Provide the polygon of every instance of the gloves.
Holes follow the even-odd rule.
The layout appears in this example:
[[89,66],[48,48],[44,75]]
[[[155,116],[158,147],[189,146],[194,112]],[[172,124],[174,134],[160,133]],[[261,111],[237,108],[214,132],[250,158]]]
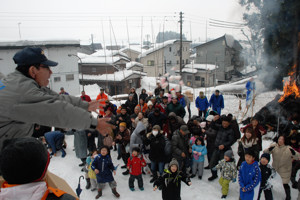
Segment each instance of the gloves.
[[236,178],[232,179],[233,184],[235,181],[236,183]]
[[293,156],[296,154],[294,150],[295,149],[291,149],[290,147],[290,150]]

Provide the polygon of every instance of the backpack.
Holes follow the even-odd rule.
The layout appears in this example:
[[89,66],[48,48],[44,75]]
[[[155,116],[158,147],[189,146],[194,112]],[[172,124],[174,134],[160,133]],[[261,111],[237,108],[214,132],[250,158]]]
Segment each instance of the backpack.
[[106,136],[105,135],[103,139],[102,142],[103,140],[103,145],[110,147],[112,146],[113,140],[112,136],[108,134]]

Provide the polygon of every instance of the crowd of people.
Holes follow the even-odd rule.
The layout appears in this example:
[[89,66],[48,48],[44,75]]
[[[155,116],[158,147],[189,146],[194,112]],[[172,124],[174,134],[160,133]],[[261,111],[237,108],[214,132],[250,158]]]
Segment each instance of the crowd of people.
[[[224,100],[222,94],[217,89],[209,101],[202,91],[196,99],[195,105],[199,112],[197,116],[191,116],[190,100],[178,90],[171,89],[168,93],[158,84],[153,93],[142,88],[141,95],[136,94],[135,87],[131,89],[126,102],[118,107],[110,102],[102,87],[96,101],[93,101],[83,90],[80,98],[71,97],[62,87],[59,94],[47,89],[48,79],[52,72],[48,66],[57,66],[56,62],[47,60],[40,48],[26,48],[16,54],[14,59],[18,66],[15,72],[8,76],[3,82],[6,88],[1,90],[0,97],[0,102],[6,102],[5,106],[1,105],[0,132],[1,138],[0,171],[5,181],[0,191],[0,198],[12,198],[19,199],[21,195],[29,196],[34,194],[39,197],[57,199],[61,197],[68,199],[75,199],[63,191],[51,187],[44,181],[51,156],[57,156],[61,153],[61,157],[67,156],[64,149],[68,146],[64,141],[65,135],[74,135],[74,146],[75,154],[83,162],[79,165],[85,174],[87,183],[85,188],[97,191],[96,200],[102,196],[105,184],[108,183],[114,196],[120,197],[114,177],[117,169],[111,156],[111,151],[115,151],[124,164],[120,168],[124,170],[122,174],[128,177],[128,189],[135,192],[134,183],[137,179],[138,190],[144,191],[143,176],[147,174],[145,170],[149,168],[152,176],[153,190],[162,190],[162,199],[167,200],[180,199],[181,181],[190,186],[195,178],[202,179],[204,173],[212,173],[207,181],[213,181],[218,178],[221,188],[220,198],[226,199],[229,192],[229,183],[238,181],[240,188],[240,199],[244,200],[253,199],[259,199],[263,191],[266,200],[273,199],[271,179],[275,176],[281,177],[287,200],[291,200],[290,180],[293,188],[300,190],[300,184],[296,180],[297,171],[300,167],[299,155],[300,132],[299,117],[298,112],[290,118],[290,125],[286,132],[279,134],[274,144],[263,150],[262,138],[267,132],[265,125],[260,123],[259,118],[253,117],[250,123],[240,129],[238,123],[232,114],[222,115],[221,112],[224,107]],[[238,162],[237,162],[231,145],[238,142]],[[99,110],[98,117],[94,118],[90,112]],[[17,81],[24,84],[17,87],[12,83]],[[26,168],[19,170],[23,163],[27,163]],[[26,137],[33,135],[41,140]],[[185,122],[186,108],[189,114]],[[24,98],[13,98],[23,94]],[[203,166],[207,157],[208,165]],[[51,131],[51,127],[57,127],[55,131]],[[268,163],[272,157],[272,166]],[[60,107],[63,112],[56,112]],[[29,97],[34,100],[28,102]]]
[[[124,164],[120,167],[123,171],[124,176],[129,175],[129,190],[135,191],[134,182],[136,178],[139,190],[144,191],[143,176],[147,174],[145,168],[149,167],[151,174],[150,184],[153,183],[154,190],[158,189],[162,190],[163,199],[180,199],[180,180],[190,185],[193,178],[202,179],[203,173],[208,173],[203,169],[210,170],[211,175],[207,181],[213,181],[218,178],[218,171],[220,171],[221,198],[225,200],[229,192],[229,184],[238,180],[240,187],[240,199],[259,199],[263,190],[266,199],[273,199],[272,190],[270,179],[274,177],[277,172],[283,180],[283,184],[286,194],[286,199],[291,199],[289,183],[291,179],[293,188],[299,188],[295,177],[300,166],[299,161],[299,128],[297,115],[291,124],[291,133],[278,137],[278,142],[267,149],[263,150],[262,145],[262,136],[267,133],[266,127],[260,123],[258,118],[253,117],[250,123],[239,129],[238,121],[230,114],[221,116],[221,111],[224,107],[224,98],[217,89],[209,101],[202,91],[196,99],[195,105],[199,112],[197,116],[192,116],[186,123],[184,119],[186,112],[187,98],[179,91],[172,90],[165,95],[165,91],[158,85],[153,94],[142,88],[140,96],[132,87],[125,103],[118,107],[110,102],[102,87],[97,99],[106,103],[100,104],[98,118],[110,118],[109,123],[114,124],[114,129],[104,134],[100,133],[96,130],[69,131],[64,134],[74,134],[75,151],[78,158],[82,159],[81,170],[86,172],[87,188],[98,192],[96,199],[102,197],[103,183],[109,183],[113,193],[117,197],[121,196],[116,190],[116,184],[112,175],[115,171],[109,151],[116,151],[118,155],[117,159],[121,159]],[[232,149],[232,145],[237,142],[239,160],[235,159]],[[46,132],[45,137],[52,150],[52,155],[56,155],[48,135]],[[62,140],[56,145],[61,147],[55,150],[62,150],[62,157],[65,156]],[[81,99],[87,102],[90,98],[83,91]],[[271,154],[273,158],[272,167],[268,164],[271,158]],[[208,166],[203,166],[206,158],[208,159]],[[97,146],[94,142],[98,136]],[[57,132],[49,132],[54,136]]]

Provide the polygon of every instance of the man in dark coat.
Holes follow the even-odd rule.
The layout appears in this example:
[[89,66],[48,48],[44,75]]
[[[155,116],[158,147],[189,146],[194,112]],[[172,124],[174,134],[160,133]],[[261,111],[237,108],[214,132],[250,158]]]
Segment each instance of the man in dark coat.
[[163,94],[164,92],[164,88],[163,90],[160,84],[161,83],[157,83],[157,88],[155,88],[154,93],[155,96],[158,96],[162,90]]
[[151,161],[151,170],[153,174],[153,178],[149,182],[152,183],[157,179],[157,167],[158,165],[158,170],[160,174],[160,176],[163,174],[165,161],[167,161],[166,159],[167,155],[166,154],[171,152],[165,152],[165,149],[166,145],[170,146],[170,143],[165,136],[161,134],[161,130],[160,126],[156,125],[153,128],[152,132],[148,133],[143,139],[143,142],[145,146],[150,145],[150,148],[149,157]]
[[129,114],[128,115],[126,107],[127,106],[123,105],[121,107],[121,113],[116,116],[116,123],[118,127],[121,122],[125,122],[127,126],[127,128],[130,128],[131,126],[131,120]]
[[178,161],[179,165],[179,169],[184,173],[186,173],[186,171],[189,166],[189,154],[191,153],[191,149],[189,143],[189,131],[187,125],[182,125],[179,130],[175,131],[174,135],[172,137],[172,142],[171,140],[172,146],[172,157],[174,158]]
[[148,117],[148,120],[151,126],[150,128],[156,126],[154,125],[159,125],[162,130],[163,126],[163,125],[166,121],[167,117],[162,113],[160,111],[158,108],[155,108],[154,112],[150,113]]
[[170,102],[167,106],[167,110],[166,108],[167,114],[168,114],[172,112],[173,112],[178,116],[182,117],[180,118],[184,118],[184,117],[186,113],[185,109],[184,109],[178,101],[176,97],[172,97],[172,99],[171,104]]
[[[204,128],[204,133],[206,137],[206,143],[207,153],[208,162],[209,164],[211,159],[211,158],[215,148],[215,143],[217,132],[217,130],[216,130],[211,127],[211,123],[214,118],[214,116],[213,115],[209,115],[206,119],[207,123],[205,130]],[[208,165],[205,169],[210,169],[208,163]]]
[[[218,163],[218,161],[224,158],[224,154],[226,151],[231,149],[231,146],[234,142],[234,134],[232,129],[230,125],[230,118],[226,116],[222,117],[222,124],[217,124],[214,122],[220,118],[217,114],[212,122],[212,128],[216,129],[217,130],[217,134],[215,142],[215,148],[211,158],[210,165],[211,169],[215,167]],[[207,180],[211,181],[217,178],[217,171],[211,170],[212,174],[212,176]]]
[[130,115],[134,113],[134,108],[136,107],[137,103],[134,98],[134,95],[133,94],[129,94],[128,100],[125,102],[126,107],[129,112],[128,114]]
[[49,132],[45,133],[45,139],[48,144],[52,150],[52,153],[49,155],[53,155],[56,156],[56,152],[60,150],[61,150],[62,154],[62,157],[65,157],[66,153],[64,150],[63,145],[64,139],[65,137],[63,133],[59,131],[51,131],[53,132]]
[[181,117],[177,116],[176,115],[174,112],[170,112],[168,116],[168,120],[166,125],[164,129],[164,130],[167,134],[167,136],[170,140],[172,137],[174,132],[180,128],[181,126],[186,124]]

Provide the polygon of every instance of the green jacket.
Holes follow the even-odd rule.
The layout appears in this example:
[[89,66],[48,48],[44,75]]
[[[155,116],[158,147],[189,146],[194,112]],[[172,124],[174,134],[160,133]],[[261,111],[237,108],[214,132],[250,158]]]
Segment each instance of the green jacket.
[[166,112],[167,110],[167,115],[172,112],[174,112],[176,115],[182,117],[180,118],[184,118],[184,117],[186,113],[185,109],[181,106],[182,105],[178,103],[174,104],[172,102],[168,104],[167,107]]
[[60,95],[45,87],[40,87],[34,80],[23,75],[22,73],[15,71],[2,80],[3,86],[0,92],[0,149],[2,148],[2,144],[5,139],[16,138],[20,137],[31,136],[34,128],[34,124],[64,128],[83,129],[88,129],[92,125],[97,126],[97,119],[92,117],[91,113],[87,111],[89,103],[84,101],[79,98],[68,95]]

